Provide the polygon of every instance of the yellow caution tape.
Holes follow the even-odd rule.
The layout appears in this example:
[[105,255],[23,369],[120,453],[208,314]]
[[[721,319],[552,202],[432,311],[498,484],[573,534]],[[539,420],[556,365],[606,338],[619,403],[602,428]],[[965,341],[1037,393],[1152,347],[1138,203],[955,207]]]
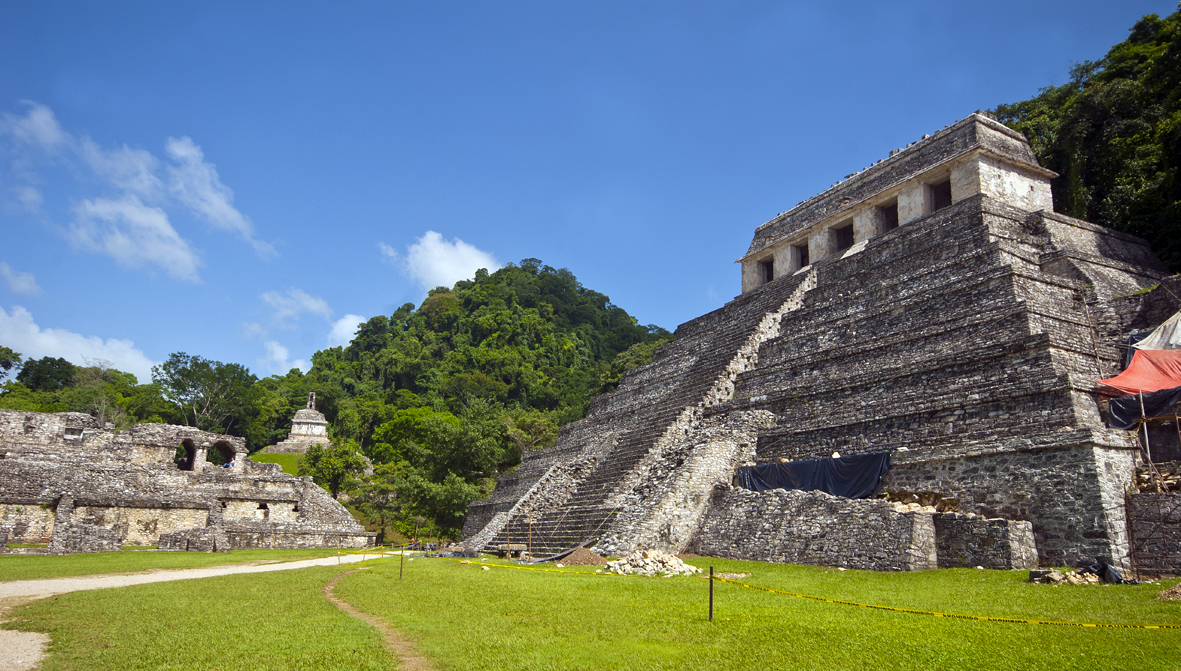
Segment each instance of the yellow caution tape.
[[724,578],[713,576],[713,580],[752,589],[810,600],[881,610],[919,615],[981,621],[1066,626],[1098,628],[1135,629],[1181,629],[1181,624],[1155,624],[1151,625],[1131,624],[1103,624],[1037,620],[953,614],[861,603],[850,601],[820,597],[752,585]]
[[474,560],[444,557],[440,558],[459,563],[465,563],[500,568],[506,568],[518,570],[522,570],[546,572],[584,575],[593,576],[605,576],[628,577],[628,576],[608,572],[604,571],[600,573],[572,570],[554,569],[515,565],[511,565],[483,562]]
[[[1068,622],[955,614],[862,603],[844,600],[820,597],[753,585],[715,576],[711,579],[751,589],[816,601],[887,611],[954,619],[997,622],[1081,627],[1088,628],[1142,629],[1170,629],[1181,630],[1181,624],[1117,624]],[[499,564],[452,558],[442,558],[450,561],[459,562],[466,561],[471,564],[510,569],[595,576],[636,577],[632,574],[622,575],[608,572],[594,573],[584,571],[566,570]],[[709,580],[711,576],[699,576]]]

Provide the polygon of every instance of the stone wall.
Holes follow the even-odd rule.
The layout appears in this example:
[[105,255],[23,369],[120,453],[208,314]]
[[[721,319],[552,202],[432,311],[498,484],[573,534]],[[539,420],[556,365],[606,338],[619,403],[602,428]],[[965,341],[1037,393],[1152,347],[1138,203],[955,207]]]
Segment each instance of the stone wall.
[[1127,512],[1129,521],[1134,569],[1139,573],[1146,575],[1181,575],[1181,493],[1149,493],[1131,494],[1127,496]]
[[988,517],[1030,521],[1042,566],[1071,566],[1102,561],[1127,569],[1127,528],[1122,501],[1134,473],[1135,453],[1122,447],[1104,448],[1101,434],[1086,432],[1062,432],[1039,439],[1012,439],[1007,447],[968,446],[961,452],[936,459],[908,453],[897,454],[882,487],[887,491],[934,492],[958,502],[958,510]]
[[185,507],[167,508],[151,506],[85,505],[76,503],[72,517],[77,522],[109,528],[121,538],[124,545],[143,546],[155,545],[160,534],[207,525],[209,516],[207,507]]
[[762,493],[722,486],[718,490],[688,551],[700,554],[735,559],[807,564],[877,570],[923,570],[937,567],[935,524],[930,513],[919,512],[898,513],[885,500],[853,500],[816,492],[774,490]]
[[1016,521],[997,518],[991,519],[963,513],[945,513],[934,515],[938,564],[939,568],[969,568],[978,566],[989,569],[1029,569],[1038,566],[1038,557],[1031,523],[1026,521]]
[[13,543],[48,543],[52,537],[55,512],[53,506],[42,504],[8,504],[0,503],[0,529],[8,533]]
[[[227,536],[227,548],[238,542],[255,547],[257,533],[268,534],[266,547],[361,547],[372,545],[375,534],[366,532],[342,506],[308,478],[288,476],[276,464],[256,464],[246,456],[243,439],[202,432],[191,427],[138,424],[129,431],[116,432],[98,428],[91,417],[76,413],[45,414],[0,409],[0,525],[16,542],[37,543],[49,541],[53,552],[77,551],[79,534],[97,539],[92,547],[110,547],[110,537],[125,545],[156,545],[162,536],[193,529],[248,524],[250,535]],[[233,459],[231,467],[214,467],[206,458],[214,449]],[[178,464],[173,459],[179,447],[192,456]]]

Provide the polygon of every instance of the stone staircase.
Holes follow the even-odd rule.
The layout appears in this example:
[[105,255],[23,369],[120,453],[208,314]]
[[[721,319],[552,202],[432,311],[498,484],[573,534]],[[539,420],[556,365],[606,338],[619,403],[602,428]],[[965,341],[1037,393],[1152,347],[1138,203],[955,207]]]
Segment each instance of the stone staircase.
[[[581,426],[570,433],[599,438],[585,442],[586,474],[575,482],[544,474],[507,514],[507,521],[486,544],[531,542],[534,555],[554,553],[598,538],[609,528],[624,505],[623,498],[638,479],[640,463],[674,438],[684,436],[703,415],[705,408],[731,399],[736,377],[757,362],[759,344],[778,333],[779,321],[785,313],[800,308],[805,293],[815,286],[815,275],[809,271],[775,280],[759,290],[740,297],[720,309],[679,327],[676,341],[660,349],[652,362],[627,372],[616,391],[596,398]],[[570,449],[560,440],[551,450],[562,451]],[[487,536],[473,534],[467,545]],[[577,462],[577,457],[551,467]]]

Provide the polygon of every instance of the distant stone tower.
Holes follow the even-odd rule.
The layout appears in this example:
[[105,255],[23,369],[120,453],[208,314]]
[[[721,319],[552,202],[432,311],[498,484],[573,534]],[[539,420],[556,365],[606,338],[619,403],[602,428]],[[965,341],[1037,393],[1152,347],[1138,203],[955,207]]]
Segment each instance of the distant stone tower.
[[311,444],[318,444],[324,447],[331,447],[331,442],[327,436],[327,422],[324,415],[315,409],[315,393],[311,392],[308,396],[308,401],[306,407],[297,411],[292,421],[292,427],[287,439],[275,445],[264,449],[262,453],[288,453],[301,454],[306,453]]

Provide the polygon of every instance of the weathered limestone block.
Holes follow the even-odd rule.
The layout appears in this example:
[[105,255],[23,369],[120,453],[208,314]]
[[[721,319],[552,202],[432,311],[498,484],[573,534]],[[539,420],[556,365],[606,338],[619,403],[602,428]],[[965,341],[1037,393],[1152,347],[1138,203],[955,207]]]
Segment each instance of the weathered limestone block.
[[980,193],[1030,212],[1053,210],[1050,182],[1044,171],[1033,171],[1028,168],[1002,161],[988,154],[976,154],[952,169],[951,178],[953,203]]
[[225,531],[219,527],[205,527],[188,529],[162,534],[159,539],[158,549],[170,551],[213,552],[227,552],[232,548]]
[[996,518],[991,519],[960,513],[943,513],[934,516],[938,562],[940,568],[972,567],[979,566],[990,569],[1028,569],[1038,566],[1036,547],[1031,522]]
[[857,211],[853,219],[855,241],[860,242],[872,238],[885,232],[881,212],[879,208],[870,206],[862,208]]
[[920,512],[897,513],[885,500],[858,500],[836,497],[820,492],[776,490],[760,493],[738,488],[719,488],[689,549],[693,553],[735,559],[809,564],[871,570],[923,570],[937,567],[935,526],[931,514]]
[[48,543],[52,536],[55,513],[53,508],[49,505],[23,504],[8,504],[0,503],[0,528],[8,533],[13,543]]
[[100,552],[116,552],[120,550],[122,540],[119,534],[113,530],[98,526],[80,523],[70,523],[56,525],[54,536],[48,548],[50,554],[95,553]]
[[925,184],[916,182],[898,194],[898,204],[899,224],[904,225],[912,222],[932,212],[934,207],[930,188]]

